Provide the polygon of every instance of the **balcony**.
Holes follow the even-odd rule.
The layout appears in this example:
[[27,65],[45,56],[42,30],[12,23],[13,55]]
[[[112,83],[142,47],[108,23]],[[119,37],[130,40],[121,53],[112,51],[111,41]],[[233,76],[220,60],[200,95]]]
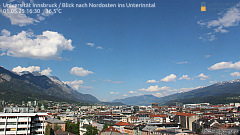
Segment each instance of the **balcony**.
[[28,125],[18,125],[18,128],[28,128],[26,127],[30,128],[30,125],[26,126]]
[[29,118],[19,118],[18,122],[25,122],[29,121],[30,123],[31,119],[32,118],[27,119]]
[[30,130],[27,130],[23,131],[17,131],[17,134],[27,134],[25,133],[30,134]]
[[17,119],[7,119],[7,122],[17,122]]

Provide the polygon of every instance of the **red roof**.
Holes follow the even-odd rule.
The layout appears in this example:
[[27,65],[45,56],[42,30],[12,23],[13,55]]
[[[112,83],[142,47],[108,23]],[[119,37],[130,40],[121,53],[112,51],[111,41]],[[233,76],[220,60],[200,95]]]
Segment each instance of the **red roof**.
[[190,117],[195,115],[197,114],[189,113],[183,113],[179,112],[175,115],[187,116]]
[[59,135],[77,135],[69,132],[68,132],[60,130],[58,130],[54,132],[54,134]]
[[214,113],[203,113],[203,115],[214,115]]
[[131,116],[130,118],[132,119],[139,120],[139,117],[137,116]]
[[167,117],[167,115],[157,115],[154,114],[150,115],[150,117]]
[[101,135],[101,132],[115,132],[122,133],[120,131],[116,129],[111,126],[108,128],[107,128],[100,132]]
[[129,123],[123,122],[119,122],[114,125],[121,126],[125,126],[129,125]]

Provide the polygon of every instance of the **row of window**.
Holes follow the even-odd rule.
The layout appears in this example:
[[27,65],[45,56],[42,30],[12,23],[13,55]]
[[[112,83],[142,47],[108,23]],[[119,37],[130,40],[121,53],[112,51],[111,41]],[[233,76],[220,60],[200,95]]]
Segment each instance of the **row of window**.
[[[15,130],[22,131],[27,131],[27,128],[17,128],[19,129],[13,128],[7,128],[6,131],[17,131]],[[2,131],[4,131],[4,129],[0,129],[0,133]]]
[[[16,122],[7,122],[7,125],[16,125]],[[18,122],[18,125],[27,125],[27,122]],[[0,122],[0,125],[5,125],[5,122]]]
[[[0,117],[0,119],[7,119],[5,118],[10,119],[17,119],[17,118],[17,117],[4,117]],[[26,119],[29,117],[18,117],[18,118],[23,118]]]

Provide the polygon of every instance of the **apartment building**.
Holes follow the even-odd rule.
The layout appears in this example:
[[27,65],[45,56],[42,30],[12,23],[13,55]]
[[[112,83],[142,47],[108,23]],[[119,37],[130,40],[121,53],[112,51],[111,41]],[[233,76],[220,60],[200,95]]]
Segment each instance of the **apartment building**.
[[0,113],[0,134],[9,135],[25,134],[26,135],[44,135],[45,127],[46,116],[49,114],[45,113]]

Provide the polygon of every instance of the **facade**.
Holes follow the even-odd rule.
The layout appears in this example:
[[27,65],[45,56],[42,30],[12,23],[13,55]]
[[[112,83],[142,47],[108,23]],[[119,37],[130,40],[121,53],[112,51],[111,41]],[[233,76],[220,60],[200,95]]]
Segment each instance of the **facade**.
[[44,135],[45,128],[45,124],[46,116],[49,114],[45,113],[0,113],[0,134],[11,135],[23,134],[28,135],[33,135],[31,134],[38,135]]

